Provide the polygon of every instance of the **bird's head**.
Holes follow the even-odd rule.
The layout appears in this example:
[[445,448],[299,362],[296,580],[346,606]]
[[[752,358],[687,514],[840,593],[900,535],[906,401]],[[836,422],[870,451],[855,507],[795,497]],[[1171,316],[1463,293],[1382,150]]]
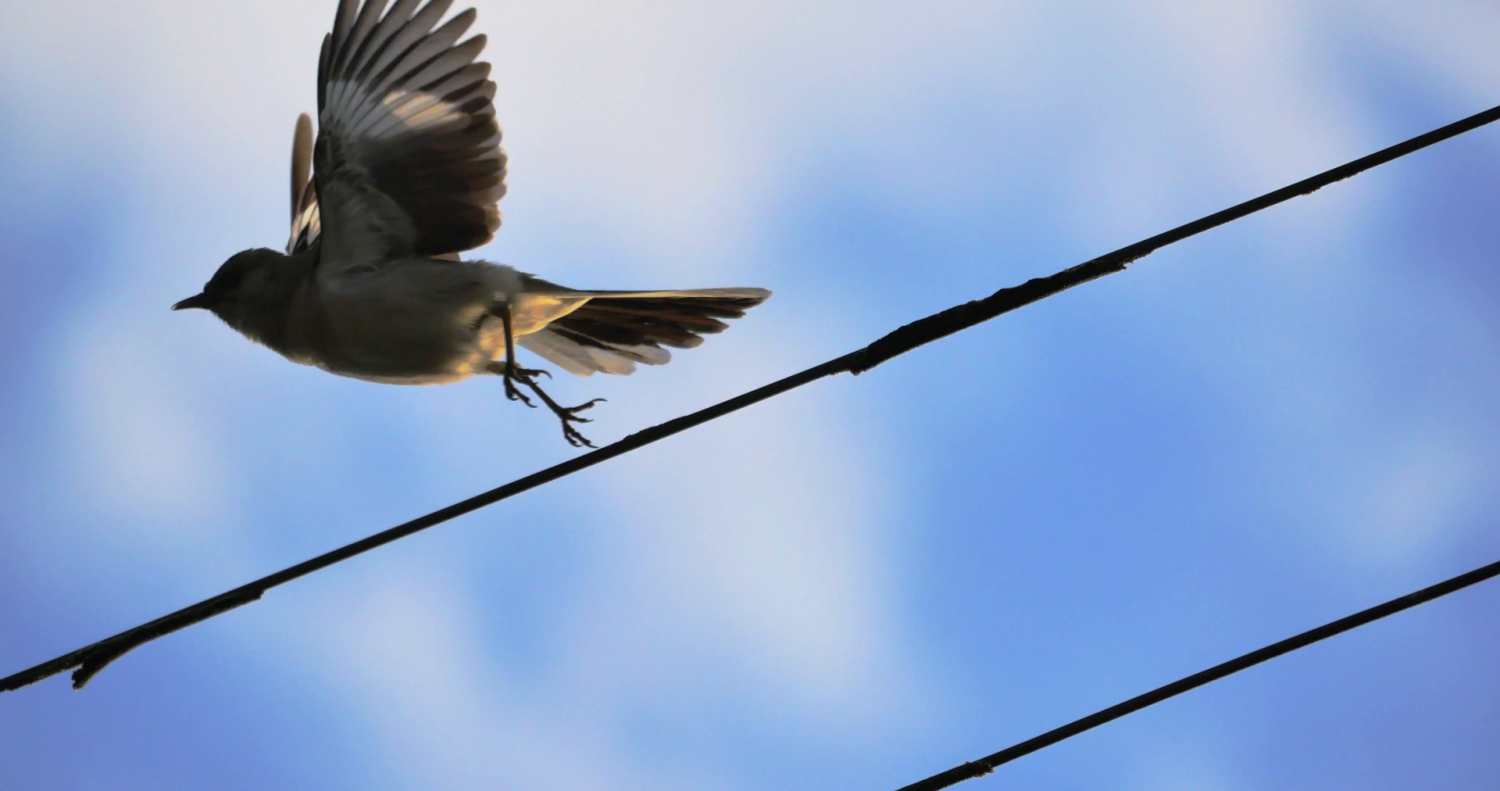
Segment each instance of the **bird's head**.
[[274,250],[260,248],[243,251],[229,258],[206,284],[201,293],[180,301],[172,306],[172,310],[195,309],[208,309],[235,329],[245,332],[253,327],[258,317],[268,312],[276,313],[288,297],[288,268],[282,265],[288,257]]

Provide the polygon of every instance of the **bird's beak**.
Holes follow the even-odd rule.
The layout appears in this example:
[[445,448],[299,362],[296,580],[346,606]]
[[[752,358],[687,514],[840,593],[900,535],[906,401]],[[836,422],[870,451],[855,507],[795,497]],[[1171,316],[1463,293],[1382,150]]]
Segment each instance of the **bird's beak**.
[[207,309],[209,301],[205,294],[201,293],[180,301],[172,306],[172,310],[176,311],[186,309]]

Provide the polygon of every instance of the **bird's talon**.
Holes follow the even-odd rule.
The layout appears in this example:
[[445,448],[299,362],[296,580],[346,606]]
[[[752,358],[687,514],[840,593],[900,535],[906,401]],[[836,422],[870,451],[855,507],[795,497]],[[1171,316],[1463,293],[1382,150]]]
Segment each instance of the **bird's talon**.
[[[535,408],[536,406],[531,399],[517,388],[515,386],[512,378],[507,376],[504,383],[504,391],[508,400],[515,401],[520,401],[528,407]],[[525,383],[530,383],[522,380]]]
[[575,448],[580,447],[597,448],[588,439],[565,423],[564,426],[564,435],[569,444]]
[[528,383],[541,375],[551,378],[551,372],[545,369],[530,369],[524,368],[518,365],[510,366],[512,378]]
[[603,399],[595,399],[574,407],[563,407],[554,403],[548,403],[562,424],[565,439],[574,447],[583,447],[593,448],[597,447],[573,426],[577,423],[591,423],[592,419],[582,417],[577,413],[590,408]]
[[575,420],[582,422],[591,422],[591,419],[578,417],[578,413],[591,409],[595,404],[604,399],[594,399],[579,406],[562,408],[567,413]]

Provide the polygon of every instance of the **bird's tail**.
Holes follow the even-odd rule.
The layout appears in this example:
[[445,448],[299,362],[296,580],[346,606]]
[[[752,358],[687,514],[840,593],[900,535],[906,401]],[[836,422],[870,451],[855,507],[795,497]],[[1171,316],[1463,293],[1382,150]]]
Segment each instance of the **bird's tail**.
[[721,332],[729,326],[723,320],[741,318],[747,310],[770,298],[771,292],[756,288],[728,288],[675,291],[635,292],[567,291],[567,298],[587,297],[587,301],[567,314],[551,321],[544,329],[518,337],[516,343],[570,372],[584,377],[597,372],[625,375],[634,372],[636,363],[660,365],[672,359],[668,348],[693,348],[703,343],[703,335]]

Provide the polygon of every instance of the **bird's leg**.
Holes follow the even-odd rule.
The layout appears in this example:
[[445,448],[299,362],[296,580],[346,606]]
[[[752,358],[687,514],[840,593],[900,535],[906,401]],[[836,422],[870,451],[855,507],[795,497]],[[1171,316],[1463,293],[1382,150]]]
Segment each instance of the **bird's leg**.
[[575,407],[563,407],[556,403],[531,377],[522,380],[533,392],[560,420],[565,439],[574,447],[596,447],[574,427],[573,423],[591,423],[591,419],[580,417],[578,413],[587,410],[605,399],[596,398]]
[[[531,378],[539,374],[547,374],[550,378],[550,373],[540,370],[529,370],[519,367],[515,361],[516,357],[512,327],[512,318],[508,302],[499,302],[490,312],[497,315],[502,319],[506,358],[502,370],[497,372],[501,374],[504,380],[504,391],[508,400],[519,400],[529,407],[536,407],[527,396],[515,387],[514,381],[518,380],[531,385]],[[492,362],[491,367],[492,373],[495,366]]]
[[536,381],[536,376],[544,374],[551,377],[550,372],[540,369],[524,369],[515,363],[515,352],[510,309],[508,303],[501,303],[492,310],[502,318],[506,351],[506,359],[504,363],[489,362],[488,371],[504,376],[507,399],[520,400],[528,406],[535,407],[534,403],[514,386],[514,382],[518,381],[527,386],[561,421],[564,437],[574,447],[596,447],[574,427],[572,423],[585,423],[591,420],[578,415],[604,399],[596,398],[576,407],[562,407],[540,388]]
[[[513,379],[528,387],[561,421],[564,437],[574,447],[596,447],[574,427],[573,423],[586,423],[591,421],[578,415],[605,399],[597,398],[575,407],[563,407],[554,400],[535,382],[534,374],[547,372],[516,368],[512,372],[510,361],[502,362],[489,362],[488,369],[490,373],[508,377],[507,384]],[[523,402],[530,406],[535,405],[517,390],[517,394]]]

